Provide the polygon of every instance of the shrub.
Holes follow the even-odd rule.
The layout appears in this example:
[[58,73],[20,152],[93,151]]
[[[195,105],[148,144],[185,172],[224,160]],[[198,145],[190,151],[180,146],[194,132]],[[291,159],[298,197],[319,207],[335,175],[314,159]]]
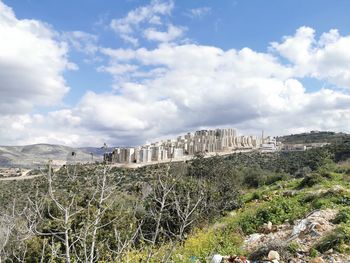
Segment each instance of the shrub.
[[270,185],[276,182],[284,180],[288,178],[288,175],[284,173],[271,173],[273,174],[269,174],[266,176],[265,183],[266,185]]
[[285,262],[292,256],[287,246],[286,246],[280,242],[276,241],[266,242],[263,246],[261,246],[256,250],[251,253],[248,257],[252,262],[268,262],[270,261],[265,261],[267,254],[268,256],[269,251],[273,250],[278,252],[281,258],[281,262]]
[[343,189],[329,189],[329,190],[319,195],[314,195],[315,197],[313,201],[312,199],[312,207],[316,209],[318,209],[326,207],[333,207],[339,205],[350,205],[350,194],[346,191]]
[[341,253],[348,252],[350,252],[350,227],[345,225],[340,225],[337,229],[327,236],[320,241],[315,247],[319,252],[323,253],[331,249],[333,249]]
[[243,169],[243,184],[251,188],[256,188],[265,184],[266,179],[266,175],[264,171],[258,166],[254,166],[250,167]]
[[297,242],[293,241],[289,244],[288,243],[288,247],[287,247],[289,252],[293,254],[295,254],[300,248],[299,244]]
[[257,191],[255,191],[252,195],[251,201],[252,200],[258,200],[262,198],[262,193]]
[[311,187],[317,184],[318,184],[324,180],[324,179],[321,174],[316,173],[312,173],[308,175],[299,183],[298,188],[301,189],[307,187]]
[[349,223],[350,221],[350,208],[342,208],[344,209],[340,210],[336,216],[332,221],[332,223],[336,224],[345,223]]
[[293,198],[279,197],[257,209],[249,210],[242,214],[239,220],[239,225],[244,233],[249,234],[255,233],[261,225],[270,221],[274,224],[278,224],[282,223],[286,220],[293,220],[298,218],[302,216],[306,212],[307,208],[303,205],[299,203],[297,199]]
[[315,248],[311,248],[309,252],[311,258],[312,257],[313,258],[317,256],[318,253],[316,249]]

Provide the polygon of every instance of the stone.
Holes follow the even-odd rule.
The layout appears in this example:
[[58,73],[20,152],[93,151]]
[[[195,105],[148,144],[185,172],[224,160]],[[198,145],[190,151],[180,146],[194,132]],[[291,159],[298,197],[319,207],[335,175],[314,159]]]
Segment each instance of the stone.
[[264,235],[256,233],[249,235],[247,239],[243,242],[248,243],[254,243],[260,240]]
[[276,261],[280,260],[280,256],[278,252],[273,250],[271,250],[268,254],[268,258],[270,261],[274,260],[278,260]]
[[212,263],[221,263],[223,259],[223,256],[219,255],[220,254],[215,254],[212,259],[211,262]]
[[272,228],[272,223],[269,221],[266,226],[268,230],[270,230],[271,232]]
[[274,230],[273,227],[272,223],[269,221],[268,223],[264,223],[262,227],[258,230],[261,230],[259,231],[265,234],[269,234],[270,233]]
[[326,250],[326,254],[332,254],[334,251],[332,247],[331,250],[330,248],[327,252]]
[[308,263],[325,263],[325,262],[321,257],[317,257],[313,259]]
[[316,223],[314,227],[316,228],[314,229],[321,230],[322,230],[322,225],[320,223]]

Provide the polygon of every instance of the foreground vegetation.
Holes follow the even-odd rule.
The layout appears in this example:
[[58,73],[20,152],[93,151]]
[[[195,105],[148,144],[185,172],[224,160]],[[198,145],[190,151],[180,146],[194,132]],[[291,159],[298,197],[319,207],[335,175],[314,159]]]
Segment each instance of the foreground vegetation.
[[[197,259],[204,263],[206,258],[214,253],[247,255],[259,259],[256,252],[243,249],[244,236],[257,232],[268,221],[275,225],[301,218],[315,209],[336,208],[340,210],[334,222],[339,228],[311,249],[310,256],[319,254],[331,248],[342,253],[349,253],[349,234],[350,168],[346,161],[350,151],[350,141],[344,139],[328,146],[303,152],[270,154],[244,153],[223,157],[204,158],[198,154],[191,162],[150,166],[132,170],[110,167],[103,165],[66,166],[54,174],[49,166],[43,177],[27,181],[2,182],[0,186],[0,257],[6,262],[192,262]],[[285,250],[293,251],[293,244]]]

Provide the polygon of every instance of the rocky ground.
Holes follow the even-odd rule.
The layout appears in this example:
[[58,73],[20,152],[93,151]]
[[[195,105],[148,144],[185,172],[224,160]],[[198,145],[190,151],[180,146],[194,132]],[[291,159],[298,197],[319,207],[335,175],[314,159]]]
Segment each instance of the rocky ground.
[[[327,209],[325,210],[318,210],[314,211],[304,218],[296,221],[292,224],[289,222],[276,226],[271,224],[271,222],[266,223],[261,229],[260,233],[257,233],[247,236],[244,242],[244,248],[250,251],[254,251],[251,256],[252,258],[256,257],[262,253],[266,253],[266,259],[275,262],[279,261],[284,262],[296,263],[311,262],[346,262],[347,256],[329,250],[326,254],[319,257],[313,257],[309,255],[310,249],[326,235],[337,227],[331,222],[338,212],[336,209]],[[286,253],[287,250],[295,250],[295,255],[291,255],[291,253]]]
[[[293,220],[286,220],[279,224],[273,224],[269,221],[261,225],[255,233],[243,236],[242,255],[224,255],[216,254],[207,260],[212,263],[233,262],[242,263],[246,262],[299,263],[321,263],[325,262],[336,263],[350,263],[349,248],[349,233],[340,232],[340,236],[337,236],[341,227],[349,231],[350,212],[348,203],[350,190],[347,181],[338,181],[344,185],[334,184],[330,181],[324,183],[324,185],[330,184],[328,187],[318,186],[314,189],[310,189],[271,191],[270,194],[262,197],[265,201],[270,202],[278,196],[283,196],[289,198],[304,196],[301,200],[326,201],[331,203],[326,203],[319,209],[314,209],[300,218]],[[220,224],[215,224],[212,228],[221,229],[227,227],[224,222]],[[344,209],[348,209],[344,217],[339,221],[339,216]],[[255,199],[256,207],[259,207],[263,201]],[[339,245],[343,247],[345,254],[339,252]],[[320,252],[319,249],[320,244],[327,248]],[[231,218],[237,217],[238,213],[232,213]],[[335,203],[341,203],[341,206],[335,205]],[[326,239],[333,235],[332,239]],[[344,240],[338,242],[336,239]],[[334,250],[332,247],[338,247]]]
[[[327,251],[324,255],[313,257],[309,254],[310,249],[326,235],[333,231],[337,227],[331,222],[338,213],[338,209],[326,209],[324,210],[315,210],[304,218],[292,223],[288,221],[280,225],[274,225],[270,222],[263,225],[258,233],[251,234],[244,239],[244,249],[253,252],[250,256],[250,260],[243,256],[228,256],[214,255],[211,261],[212,263],[225,262],[235,262],[239,263],[250,262],[268,262],[277,263],[281,262],[296,263],[321,263],[325,262],[340,263],[350,262],[349,256],[338,253],[332,250]],[[293,250],[294,254],[289,252]]]

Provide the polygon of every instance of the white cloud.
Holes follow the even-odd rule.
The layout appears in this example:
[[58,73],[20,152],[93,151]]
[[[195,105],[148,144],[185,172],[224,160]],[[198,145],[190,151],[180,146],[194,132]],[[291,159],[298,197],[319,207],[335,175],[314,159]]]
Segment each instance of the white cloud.
[[107,72],[115,76],[120,75],[134,71],[138,68],[137,67],[136,65],[124,64],[111,64],[111,65],[104,67],[106,66],[102,66],[98,68],[98,72],[99,71]]
[[188,16],[192,18],[199,18],[204,16],[210,13],[211,12],[211,8],[209,7],[200,7],[198,8],[191,9],[185,14]]
[[162,24],[160,16],[163,15],[170,15],[173,8],[174,8],[174,4],[172,0],[166,1],[152,0],[150,4],[145,6],[142,6],[130,11],[124,18],[118,19],[112,19],[110,26],[121,38],[132,45],[137,46],[138,44],[138,39],[134,35],[135,30],[139,30],[139,26],[143,23],[148,23],[156,25],[160,25]]
[[63,109],[58,111],[50,112],[47,114],[27,114],[5,115],[0,115],[0,145],[25,145],[39,143],[61,144],[76,147],[84,145],[102,145],[104,139],[101,134],[93,130],[88,130],[81,126],[81,117],[74,115],[71,109]]
[[272,42],[271,47],[281,55],[289,60],[293,64],[295,75],[302,77],[308,76],[327,81],[338,86],[343,87],[350,88],[350,49],[348,48],[350,45],[350,36],[340,36],[339,32],[335,29],[333,29],[328,32],[322,34],[319,39],[316,39],[314,29],[307,27],[300,27],[294,36],[288,36],[284,37],[282,43]]
[[307,27],[302,27],[298,29],[293,37],[284,37],[283,41],[284,42],[280,44],[276,42],[272,42],[271,46],[291,62],[295,64],[302,65],[307,64],[310,59],[310,56],[313,51],[312,50],[314,40],[314,36],[315,32],[314,29]]
[[[98,52],[109,59],[107,64],[99,66],[98,70],[110,74],[113,80],[113,88],[108,92],[88,91],[74,107],[52,111],[46,114],[31,114],[26,111],[36,105],[46,102],[50,105],[60,100],[68,89],[64,83],[62,72],[69,67],[66,46],[54,40],[56,35],[51,28],[38,21],[16,19],[10,9],[3,5],[0,14],[0,31],[10,39],[14,31],[18,36],[25,35],[20,42],[14,41],[15,52],[0,41],[0,74],[8,74],[9,70],[1,71],[4,64],[12,61],[15,69],[10,83],[17,91],[3,88],[6,78],[0,78],[0,93],[8,95],[0,97],[0,144],[25,144],[39,142],[67,144],[72,146],[91,145],[101,145],[104,141],[111,145],[136,145],[161,137],[165,137],[201,128],[220,127],[236,127],[243,133],[257,133],[262,129],[275,135],[313,129],[321,130],[350,131],[350,95],[345,91],[331,89],[332,85],[347,86],[349,71],[349,36],[342,36],[335,29],[323,34],[317,40],[315,30],[305,27],[299,28],[294,36],[285,36],[281,42],[271,44],[271,52],[257,52],[249,48],[223,50],[217,47],[191,44],[176,44],[167,32],[158,32],[157,26],[149,39],[163,42],[153,49],[125,49],[99,48]],[[311,92],[302,85],[304,76],[329,81],[323,89]],[[149,22],[154,16],[172,11],[164,7],[140,20]],[[77,39],[90,39],[90,36],[79,33]],[[49,92],[46,85],[37,85],[49,79],[46,83],[53,85]],[[140,22],[128,24],[133,32]],[[78,41],[77,48],[85,49],[85,42]],[[126,20],[130,22],[135,15],[129,13]],[[25,79],[24,85],[17,86],[20,79]],[[148,12],[146,7],[146,11],[138,10],[136,14],[143,14]],[[12,109],[11,101],[15,101],[16,109]],[[288,59],[287,65],[281,57]],[[22,28],[16,23],[25,24]]]
[[75,49],[81,52],[91,55],[95,54],[98,50],[98,44],[97,46],[98,37],[95,35],[81,31],[70,31],[68,32],[64,32],[61,37],[62,39],[66,41]]
[[[61,36],[53,30],[51,26],[38,20],[18,19],[10,7],[0,1],[0,106],[0,144],[11,145],[30,144],[38,142],[53,142],[67,144],[72,143],[70,132],[72,126],[77,120],[76,116],[68,115],[69,111],[57,112],[52,112],[47,115],[35,114],[30,113],[37,107],[59,105],[63,97],[69,90],[63,76],[65,70],[74,69],[78,66],[68,61],[68,48],[67,44],[59,40]],[[77,133],[76,138],[82,141]]]
[[122,34],[121,36],[123,39],[125,41],[131,44],[136,47],[137,46],[139,45],[139,41],[136,37],[132,37],[132,36],[126,34]]
[[[288,65],[281,64],[273,54],[256,52],[248,48],[237,50],[233,49],[225,51],[219,48],[199,45],[174,45],[162,44],[158,48],[149,50],[144,48],[134,50],[128,49],[104,49],[103,53],[110,57],[110,64],[125,65],[130,69],[127,80],[114,78],[119,89],[117,94],[89,94],[89,99],[84,99],[84,107],[89,108],[96,118],[91,127],[97,127],[109,134],[115,132],[116,138],[121,139],[126,143],[141,142],[167,134],[179,133],[203,127],[212,127],[229,126],[238,127],[241,131],[250,132],[262,129],[277,134],[298,130],[317,129],[350,130],[349,124],[344,124],[341,119],[350,120],[350,96],[330,89],[324,89],[314,92],[307,92],[300,81],[296,79],[294,64]],[[160,74],[154,74],[140,80],[137,76],[158,70]],[[115,77],[119,72],[109,72]],[[147,67],[146,72],[142,71],[143,66]],[[330,117],[335,113],[335,121]],[[138,67],[130,68],[133,64]],[[116,116],[112,122],[112,115]],[[122,134],[121,138],[116,134]]]
[[152,24],[156,25],[160,25],[162,24],[160,16],[153,16],[149,19],[149,23]]
[[59,102],[69,89],[66,84],[62,74],[66,69],[74,69],[77,67],[68,61],[67,56],[68,50],[66,44],[56,40],[56,34],[48,24],[35,20],[17,19],[11,8],[10,8],[0,1],[0,34],[1,38],[0,45],[0,114],[9,113],[23,113],[29,111],[36,105],[45,106],[53,105]]
[[174,40],[182,36],[184,32],[184,28],[178,27],[175,26],[170,24],[171,25],[168,25],[167,31],[163,32],[164,31],[158,31],[157,29],[153,28],[149,28],[144,31],[144,33],[145,37],[149,40],[163,42],[169,42]]

